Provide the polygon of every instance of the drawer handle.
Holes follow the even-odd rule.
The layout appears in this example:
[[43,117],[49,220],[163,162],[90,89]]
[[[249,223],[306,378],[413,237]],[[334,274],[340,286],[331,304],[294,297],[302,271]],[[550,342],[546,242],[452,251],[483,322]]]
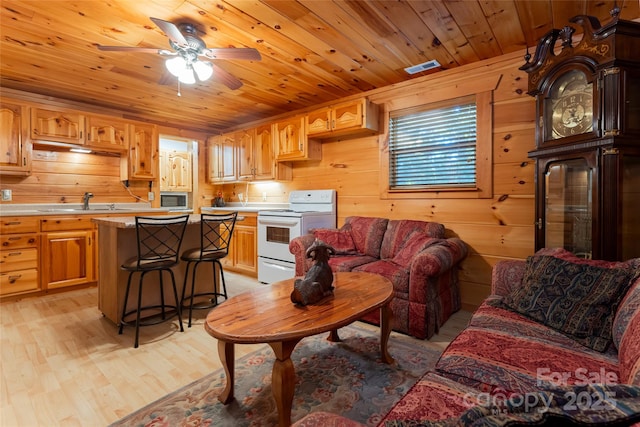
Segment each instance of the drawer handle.
[[22,237],[9,237],[8,240],[16,241],[22,239]]
[[11,222],[7,222],[3,224],[7,226],[12,225],[19,225],[22,223],[19,221],[13,221]]
[[9,276],[9,283],[12,284],[14,283],[22,277],[22,275],[18,275],[16,276]]
[[12,253],[8,253],[7,256],[18,256],[22,254],[22,252],[10,252]]

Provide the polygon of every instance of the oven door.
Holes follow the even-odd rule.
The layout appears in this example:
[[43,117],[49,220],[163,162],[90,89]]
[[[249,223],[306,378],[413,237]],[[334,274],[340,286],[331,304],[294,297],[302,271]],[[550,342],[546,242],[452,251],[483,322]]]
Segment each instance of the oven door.
[[294,238],[300,236],[301,230],[301,217],[258,216],[258,256],[287,262],[295,262],[295,256],[289,252],[289,242]]

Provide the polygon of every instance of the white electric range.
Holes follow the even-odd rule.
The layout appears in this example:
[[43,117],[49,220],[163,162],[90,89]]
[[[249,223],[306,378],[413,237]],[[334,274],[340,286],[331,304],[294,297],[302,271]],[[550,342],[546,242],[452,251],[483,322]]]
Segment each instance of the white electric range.
[[257,220],[258,236],[258,281],[264,283],[270,283],[295,277],[295,256],[289,252],[289,242],[294,238],[308,233],[315,228],[336,228],[336,190],[296,190],[289,194],[289,209],[259,211]]

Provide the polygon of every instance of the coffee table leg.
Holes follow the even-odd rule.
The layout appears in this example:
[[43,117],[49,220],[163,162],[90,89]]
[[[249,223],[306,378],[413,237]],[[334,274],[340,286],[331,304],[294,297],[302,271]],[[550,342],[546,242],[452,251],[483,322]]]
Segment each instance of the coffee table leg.
[[269,343],[275,354],[276,358],[272,372],[272,389],[279,417],[279,427],[290,426],[291,422],[291,410],[295,387],[295,372],[293,363],[290,358],[293,351],[300,339],[297,339],[289,341]]
[[331,330],[327,338],[328,341],[333,342],[341,342],[341,340],[338,334],[338,330],[336,329],[332,329],[334,330]]
[[234,365],[235,361],[234,352],[234,344],[219,340],[218,341],[218,351],[220,359],[226,374],[227,381],[224,389],[218,398],[223,404],[229,404],[234,398]]
[[392,357],[388,352],[388,342],[391,330],[392,311],[388,303],[387,305],[380,307],[380,329],[381,335],[380,339],[381,351],[381,358],[383,362],[389,364],[394,363],[394,359]]

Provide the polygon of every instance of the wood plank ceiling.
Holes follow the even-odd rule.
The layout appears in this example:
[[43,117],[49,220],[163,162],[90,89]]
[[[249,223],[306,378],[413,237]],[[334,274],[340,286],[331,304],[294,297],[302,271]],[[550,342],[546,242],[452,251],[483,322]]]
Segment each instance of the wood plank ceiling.
[[[538,40],[552,28],[562,28],[572,16],[583,14],[594,15],[604,23],[610,20],[609,12],[616,5],[621,8],[621,18],[631,20],[640,18],[639,0],[394,0],[357,1],[353,0],[112,0],[108,1],[2,0],[0,14],[0,87],[15,89],[122,110],[130,117],[180,125],[213,133],[251,121],[309,107],[428,74],[512,52],[525,52],[526,46],[535,46]],[[217,60],[216,64],[240,79],[245,85],[233,91],[213,79],[181,87],[181,96],[177,96],[177,81],[165,70],[164,57],[151,53],[111,52],[98,51],[97,45],[131,46],[170,49],[167,36],[151,21],[150,16],[176,23],[192,22],[208,47],[254,47],[262,54],[262,61]],[[442,67],[410,76],[403,68],[436,59]]]

